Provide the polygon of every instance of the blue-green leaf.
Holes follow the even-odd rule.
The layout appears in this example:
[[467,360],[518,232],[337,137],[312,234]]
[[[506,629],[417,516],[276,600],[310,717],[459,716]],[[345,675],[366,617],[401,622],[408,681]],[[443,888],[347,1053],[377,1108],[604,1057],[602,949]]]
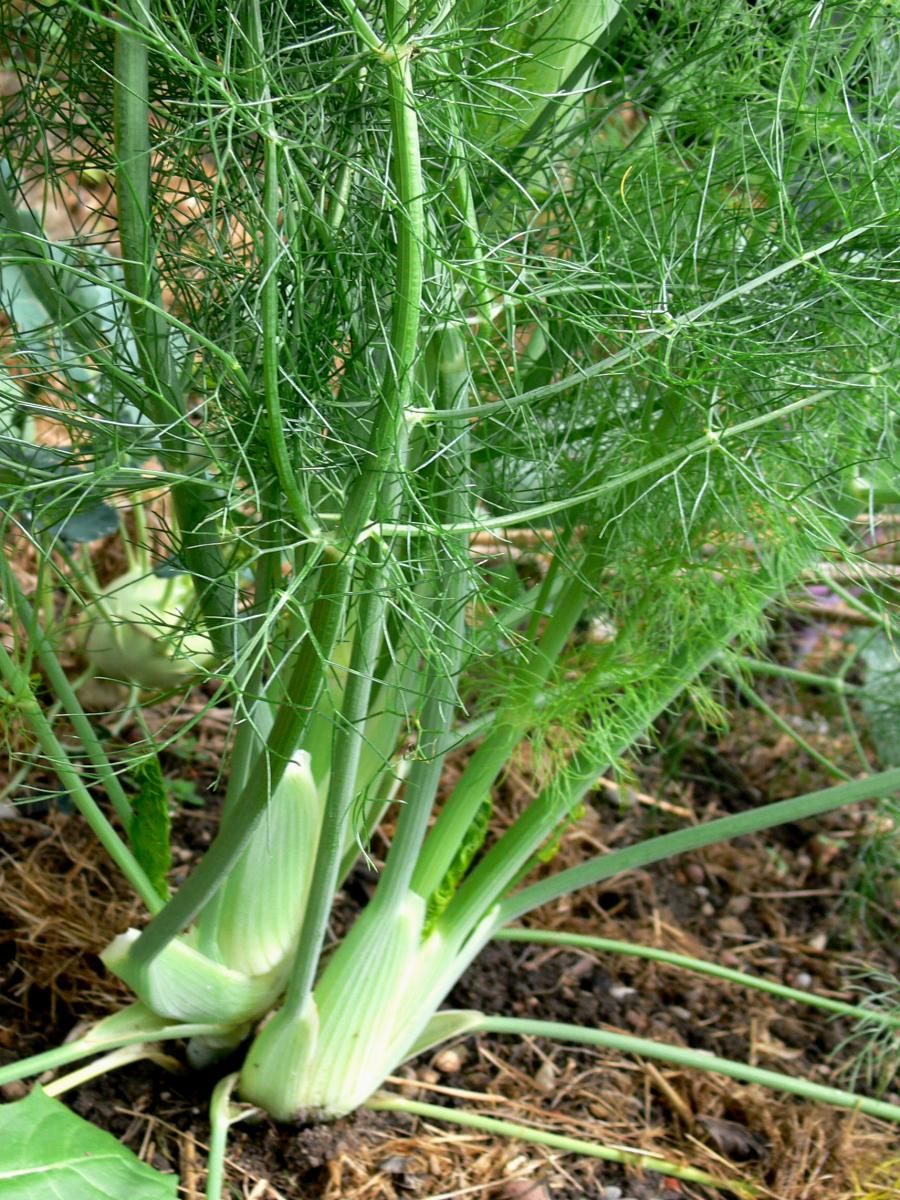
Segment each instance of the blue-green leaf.
[[861,706],[880,762],[885,767],[900,766],[900,656],[883,633],[877,633],[866,645],[861,654],[866,668],[864,689]]
[[0,1196],[5,1200],[122,1200],[176,1200],[178,1181],[175,1175],[164,1175],[143,1163],[109,1133],[94,1127],[36,1086],[26,1098],[0,1107]]

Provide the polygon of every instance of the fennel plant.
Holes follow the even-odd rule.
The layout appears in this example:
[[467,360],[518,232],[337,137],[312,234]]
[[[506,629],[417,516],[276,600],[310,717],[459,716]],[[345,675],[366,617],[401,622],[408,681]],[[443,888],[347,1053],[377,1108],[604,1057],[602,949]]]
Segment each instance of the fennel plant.
[[[25,593],[7,564],[2,581],[16,644],[0,649],[3,696],[144,901],[151,920],[117,938],[103,957],[139,999],[79,1041],[2,1072],[5,1079],[138,1042],[190,1036],[189,1058],[205,1064],[246,1043],[243,1067],[216,1091],[210,1195],[218,1194],[230,1092],[282,1120],[335,1118],[363,1104],[416,1108],[377,1091],[399,1063],[463,1030],[546,1033],[691,1064],[897,1121],[896,1106],[752,1067],[604,1032],[440,1010],[445,995],[485,943],[546,902],[607,877],[709,843],[897,791],[897,770],[659,837],[554,874],[542,865],[601,775],[639,744],[657,716],[733,648],[755,643],[771,605],[806,568],[859,555],[860,464],[890,464],[896,441],[895,323],[891,306],[897,209],[891,105],[897,82],[889,19],[881,5],[500,0],[406,3],[121,0],[111,7],[65,0],[50,7],[7,5],[3,40],[18,82],[5,101],[0,209],[0,299],[11,323],[0,414],[0,481],[6,530],[32,542],[49,595],[63,591],[91,630],[87,646],[100,673],[136,635],[164,639],[163,665],[128,681],[176,691],[204,672],[234,714],[224,813],[216,840],[187,881],[166,901],[135,846],[136,817],[122,774],[60,667],[53,607]],[[123,505],[163,491],[171,498],[170,550],[156,570],[190,579],[194,604],[164,605],[154,576],[126,609],[96,587],[82,546]],[[334,893],[380,826],[392,831],[373,897],[337,949],[324,945]],[[485,842],[495,782],[525,745],[536,764],[537,797],[503,835]],[[48,213],[85,183],[99,186],[97,212],[64,239],[48,233]],[[70,721],[76,740],[60,735],[38,701],[35,669]],[[450,795],[438,792],[446,754],[470,748]],[[37,419],[66,434],[52,452],[33,437]]]

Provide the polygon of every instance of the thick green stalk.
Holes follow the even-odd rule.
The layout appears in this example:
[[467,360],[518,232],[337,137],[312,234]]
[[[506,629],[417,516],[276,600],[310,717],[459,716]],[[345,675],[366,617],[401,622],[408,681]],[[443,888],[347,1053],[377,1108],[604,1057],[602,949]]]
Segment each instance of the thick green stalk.
[[579,889],[629,871],[719,842],[762,831],[782,824],[804,820],[859,802],[885,797],[900,792],[900,767],[857,781],[846,783],[791,799],[770,804],[645,841],[618,851],[594,858],[580,865],[558,873],[507,898],[500,905],[497,922],[499,928],[540,906]]
[[496,725],[467,764],[450,798],[442,809],[422,848],[410,886],[426,899],[439,887],[478,809],[530,723],[534,699],[558,662],[559,656],[590,596],[589,585],[578,575],[566,584],[541,638],[517,674],[510,699],[498,716]]
[[[408,47],[398,46],[385,50],[394,148],[392,170],[400,208],[397,253],[397,292],[392,319],[389,364],[374,438],[378,473],[386,473],[380,504],[385,513],[397,513],[401,498],[400,479],[391,477],[402,460],[406,439],[403,427],[417,357],[423,282],[422,251],[425,227],[419,134]],[[363,577],[363,596],[339,726],[335,734],[331,780],[307,912],[285,1002],[285,1012],[300,1016],[313,983],[341,864],[344,825],[353,796],[374,671],[381,648],[387,601],[385,586],[386,549],[373,554]],[[359,501],[378,479],[366,480],[367,471],[351,498],[350,519],[358,524],[363,506]],[[395,30],[406,17],[406,5],[388,4],[388,21]]]
[[85,786],[66,752],[56,737],[31,689],[30,683],[0,643],[0,675],[11,693],[11,698],[36,737],[50,765],[57,775],[74,803],[111,858],[123,873],[151,913],[159,911],[162,903],[157,891],[132,853],[103,813]]
[[12,600],[13,606],[35,652],[54,694],[62,706],[66,716],[79,738],[86,754],[127,833],[131,823],[132,808],[117,775],[75,693],[56,655],[51,641],[40,624],[34,611],[19,587],[13,573],[3,563],[3,573],[6,596]]
[[[427,829],[440,780],[449,733],[456,708],[458,679],[464,659],[466,626],[466,573],[463,565],[467,552],[467,538],[456,538],[443,551],[447,564],[437,586],[434,610],[448,614],[447,629],[449,644],[444,661],[430,666],[424,690],[427,698],[422,711],[415,760],[409,769],[400,813],[377,891],[386,904],[400,903],[407,892]],[[444,330],[439,338],[438,367],[438,397],[462,406],[469,398],[470,377],[461,340],[456,330]],[[442,460],[443,471],[438,471],[441,493],[448,498],[441,506],[450,521],[465,514],[469,467],[468,435],[464,435],[461,444],[455,446],[449,461]]]
[[313,984],[339,874],[346,822],[352,805],[375,668],[381,646],[387,597],[383,589],[383,560],[380,552],[376,550],[369,567],[362,577],[364,592],[358,613],[358,624],[339,721],[334,735],[330,778],[308,901],[285,1000],[285,1012],[297,1017],[302,1012]]
[[493,940],[579,948],[640,958],[735,983],[753,990],[762,991],[780,998],[858,1020],[900,1028],[900,1016],[835,1000],[722,966],[716,963],[678,954],[658,948],[585,935],[527,928],[507,928],[496,933]]
[[300,682],[289,703],[282,704],[268,740],[247,771],[247,782],[228,819],[223,822],[214,842],[179,890],[144,930],[129,951],[137,966],[147,964],[191,921],[219,890],[244,851],[302,736],[311,721],[322,686],[322,657],[329,656],[336,640],[341,621],[349,567],[346,560],[332,570],[336,595],[329,594],[326,586],[312,611],[310,624],[318,636],[307,636],[301,648],[295,672]]
[[162,432],[161,439],[166,463],[188,473],[171,487],[181,534],[184,560],[194,579],[208,634],[224,660],[233,657],[240,635],[236,594],[228,575],[218,536],[218,522],[204,489],[187,476],[200,469],[186,449],[189,424],[185,418],[185,406],[172,356],[156,270],[150,188],[151,152],[149,133],[148,47],[141,31],[148,17],[142,0],[124,0],[122,13],[131,24],[118,26],[115,42],[114,123],[117,167],[116,172],[117,218],[130,317],[147,391],[145,401],[153,419],[163,426],[176,425],[175,432]]
[[125,284],[136,300],[129,302],[129,312],[145,378],[152,391],[148,399],[155,410],[154,416],[160,423],[180,419],[184,414],[184,406],[169,348],[166,325],[159,311],[160,295],[155,266],[155,241],[152,230],[150,189],[151,151],[149,136],[149,74],[147,45],[139,29],[148,18],[142,0],[124,0],[121,10],[133,27],[122,27],[116,38],[115,51],[114,124],[117,163],[116,176],[117,213]]
[[[300,649],[269,738],[247,772],[247,782],[228,820],[200,864],[158,917],[148,925],[130,951],[137,964],[147,963],[197,915],[218,889],[242,853],[312,716],[324,683],[324,664],[331,654],[341,626],[353,575],[353,559],[349,551],[370,516],[378,489],[397,454],[418,340],[422,282],[421,246],[424,238],[423,188],[417,123],[413,105],[408,54],[395,54],[387,61],[395,139],[394,174],[401,211],[397,285],[392,323],[391,358],[383,384],[383,392],[372,438],[375,460],[363,469],[349,493],[337,540],[348,549],[330,551],[320,568],[318,592],[310,616],[310,631]],[[268,782],[268,788],[259,787],[261,778]]]
[[267,440],[278,479],[299,529],[307,533],[314,528],[308,506],[299,488],[286,441],[280,395],[279,344],[281,333],[279,285],[279,262],[283,249],[278,224],[281,196],[279,175],[280,141],[275,122],[270,92],[263,80],[262,68],[265,52],[262,17],[259,0],[254,0],[250,6],[250,25],[254,59],[254,81],[260,108],[264,154],[262,281],[260,287],[260,314],[262,326],[262,366]]
[[[599,761],[588,747],[576,754],[562,779],[553,781],[526,810],[498,842],[493,845],[462,884],[447,910],[445,919],[454,925],[473,926],[520,876],[563,818],[572,812],[601,774],[619,754],[624,753],[682,691],[686,683],[706,668],[721,648],[740,632],[741,627],[722,629],[718,638],[713,630],[700,647],[686,649],[654,693],[647,696],[640,707],[635,706],[628,725],[616,744],[610,748],[608,760]],[[498,928],[514,918],[510,917],[499,923]],[[650,681],[644,686],[650,690]]]
[[572,1042],[658,1060],[690,1068],[724,1075],[742,1082],[761,1085],[770,1089],[794,1094],[821,1103],[861,1112],[885,1121],[900,1123],[900,1106],[737,1062],[702,1051],[679,1046],[670,1046],[642,1038],[559,1023],[517,1018],[485,1017],[472,1031],[542,1037]]

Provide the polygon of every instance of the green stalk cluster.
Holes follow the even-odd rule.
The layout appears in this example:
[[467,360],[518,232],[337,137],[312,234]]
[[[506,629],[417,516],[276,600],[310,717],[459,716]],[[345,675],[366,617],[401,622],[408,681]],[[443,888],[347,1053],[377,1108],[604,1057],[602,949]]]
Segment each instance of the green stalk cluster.
[[[73,533],[58,517],[166,486],[173,496],[175,585],[149,575],[156,615],[175,628],[166,645],[136,646],[131,573],[100,597],[85,646],[100,672],[141,686],[182,687],[204,672],[234,703],[235,727],[222,825],[209,851],[165,905],[98,805],[78,759],[39,709],[28,647],[0,648],[4,695],[148,906],[152,920],[115,938],[103,961],[136,992],[148,1030],[194,1029],[191,1057],[201,1063],[253,1036],[242,1070],[217,1093],[219,1149],[232,1091],[280,1119],[337,1117],[365,1102],[399,1064],[442,1039],[475,1027],[518,1032],[524,1027],[438,1008],[467,964],[509,923],[575,889],[678,853],[897,790],[900,776],[890,772],[647,841],[534,881],[598,781],[732,644],[751,648],[779,594],[837,545],[854,551],[845,495],[864,452],[888,459],[896,442],[891,351],[880,349],[893,217],[887,194],[880,21],[812,28],[805,5],[640,6],[527,0],[317,5],[204,2],[183,13],[155,0],[124,0],[105,16],[72,1],[60,43],[61,117],[114,179],[121,262],[83,237],[61,250],[26,204],[37,77],[9,104],[11,172],[0,183],[0,301],[36,378],[63,378],[73,403],[41,412],[67,429],[67,453],[51,461],[21,446],[27,383],[0,388],[0,500],[62,579],[70,603],[84,603],[62,546]],[[116,765],[68,685],[45,617],[13,585],[9,602],[124,828],[132,817]],[[373,896],[341,943],[325,949],[332,903],[360,852],[384,855]],[[493,840],[487,829],[511,763],[531,772],[535,794]],[[111,85],[97,129],[79,115],[98,62]],[[466,750],[457,773],[443,770],[452,749]],[[38,43],[42,16],[21,20]]]

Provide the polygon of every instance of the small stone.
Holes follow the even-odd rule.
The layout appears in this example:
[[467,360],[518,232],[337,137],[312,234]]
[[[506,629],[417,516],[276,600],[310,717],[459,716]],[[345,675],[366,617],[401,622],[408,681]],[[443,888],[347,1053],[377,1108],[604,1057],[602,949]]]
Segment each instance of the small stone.
[[705,873],[703,868],[700,864],[694,863],[690,863],[686,869],[688,878],[695,884],[703,884],[705,877]]
[[610,1187],[605,1187],[601,1190],[599,1200],[622,1200],[623,1193],[621,1188],[614,1186],[608,1186]]
[[722,965],[723,965],[731,969],[736,969],[741,965],[739,957],[731,951],[727,950],[720,955]]
[[746,932],[745,926],[737,917],[731,916],[725,916],[719,919],[718,925],[722,932],[730,936],[744,936]]
[[537,1088],[545,1094],[552,1094],[556,1089],[557,1077],[557,1073],[556,1069],[552,1063],[548,1061],[543,1063],[536,1073],[534,1081]]
[[616,1000],[622,1000],[628,997],[636,994],[636,989],[632,987],[623,985],[613,985],[609,990],[610,997]]
[[510,1179],[504,1184],[499,1194],[505,1200],[550,1200],[549,1190],[545,1184],[539,1181],[525,1178]]
[[418,1080],[424,1084],[434,1085],[439,1082],[440,1077],[437,1071],[429,1068],[425,1068],[416,1073]]
[[702,905],[701,910],[702,915],[709,917],[713,916],[715,914],[715,910],[712,904],[707,901]]
[[28,1093],[29,1089],[26,1083],[22,1080],[16,1080],[0,1086],[0,1095],[7,1101],[13,1102],[24,1098]]
[[704,885],[700,885],[694,889],[697,896],[703,899],[707,899],[710,894],[710,889]]
[[447,1048],[436,1054],[433,1063],[434,1068],[442,1074],[454,1074],[459,1072],[464,1064],[465,1058],[464,1052],[457,1048]]
[[745,895],[740,895],[732,897],[728,904],[728,910],[735,915],[740,915],[746,912],[750,907],[752,902],[750,897]]
[[809,939],[808,944],[812,950],[821,952],[826,948],[827,942],[827,934],[824,932],[818,932]]
[[692,1018],[689,1010],[679,1005],[673,1005],[669,1007],[668,1012],[673,1016],[684,1021],[690,1021]]
[[807,990],[812,986],[813,980],[811,975],[805,971],[800,971],[793,975],[792,980],[792,984],[796,989]]

